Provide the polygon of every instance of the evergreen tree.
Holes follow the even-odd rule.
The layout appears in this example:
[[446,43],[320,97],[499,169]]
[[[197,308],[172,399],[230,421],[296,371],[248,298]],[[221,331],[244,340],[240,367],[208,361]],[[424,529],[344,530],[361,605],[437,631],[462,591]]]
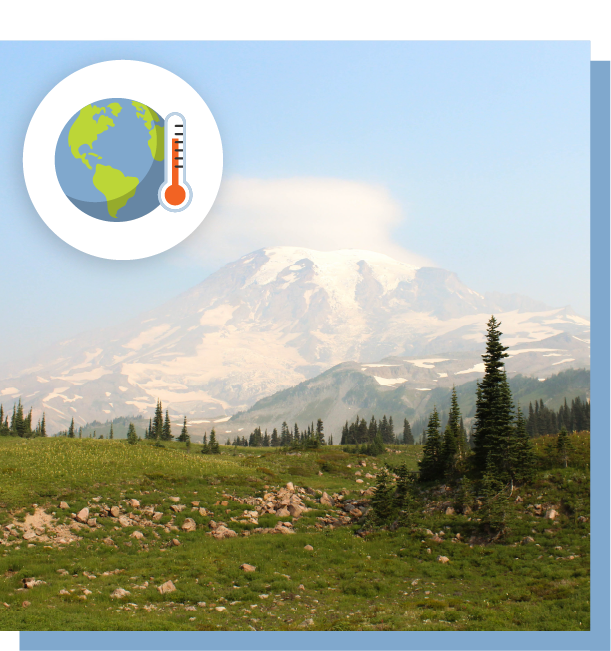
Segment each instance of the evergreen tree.
[[269,447],[270,445],[270,437],[266,429],[263,437],[262,444],[263,447]]
[[442,438],[439,431],[440,424],[438,412],[437,411],[435,405],[433,411],[430,415],[427,429],[425,433],[426,437],[422,458],[419,462],[420,474],[421,481],[433,481],[443,478],[444,466],[442,454]]
[[173,437],[171,433],[171,422],[169,416],[168,410],[166,408],[165,418],[162,429],[162,440],[167,441],[172,441]]
[[535,455],[531,439],[526,427],[526,422],[518,404],[515,428],[515,479],[522,483],[530,482],[534,479],[535,467]]
[[46,424],[45,412],[43,412],[40,429],[40,436],[45,437],[47,437]]
[[568,468],[568,463],[569,453],[572,448],[569,436],[567,430],[563,427],[558,434],[556,445],[556,451],[559,458],[564,468]]
[[138,440],[138,438],[134,424],[130,422],[127,433],[127,440],[129,444],[133,445],[137,444]]
[[316,434],[320,445],[325,445],[324,427],[322,419],[319,418],[317,421],[316,428]]
[[503,359],[508,357],[507,348],[500,343],[502,333],[498,330],[500,325],[493,315],[487,324],[486,351],[482,358],[484,362],[484,377],[478,384],[476,393],[474,464],[476,471],[482,475],[486,472],[496,473],[496,476],[508,476],[508,466],[512,464],[514,430],[512,413],[513,409],[511,395],[505,372]]
[[414,445],[414,439],[409,421],[404,417],[403,436],[403,444],[408,445]]
[[413,475],[407,470],[407,464],[404,462],[394,471],[397,476],[396,491],[394,497],[394,505],[398,513],[399,524],[406,526],[413,524],[413,520],[416,510],[416,502],[413,495]]
[[442,455],[445,475],[450,478],[456,475],[458,464],[461,458],[461,440],[460,422],[461,418],[460,409],[459,409],[455,387],[453,387],[451,399],[451,405],[447,424],[444,433],[442,445]]
[[342,435],[340,441],[340,445],[345,445],[349,444],[350,441],[348,440],[349,432],[349,426],[347,420],[346,422],[342,429]]
[[158,400],[157,403],[153,420],[152,438],[156,440],[158,445],[162,439],[163,435],[163,417],[162,404],[160,400]]
[[82,427],[79,427],[78,434],[78,438],[81,439],[82,439],[82,434],[83,430]]
[[213,454],[220,454],[220,447],[216,439],[216,435],[214,427],[211,431],[209,443],[210,453]]
[[270,439],[271,446],[276,447],[280,445],[280,438],[279,440],[278,432],[276,428],[274,428],[272,433],[271,440]]
[[333,445],[333,436],[331,435],[329,435],[328,441],[328,445],[331,446]]
[[182,431],[181,429],[181,433],[178,438],[178,441],[186,443],[189,439],[190,438],[188,432],[187,425],[187,421],[186,414],[184,417]]
[[290,445],[292,438],[286,421],[284,421],[281,426],[280,443],[281,446],[286,446]]
[[75,433],[74,418],[72,418],[68,431],[68,437],[71,438],[75,438]]
[[389,417],[388,424],[388,440],[387,442],[391,444],[395,443],[395,439],[396,439],[394,431],[394,424],[393,420],[392,415]]
[[114,439],[114,434],[112,421],[110,425],[109,439]]
[[394,502],[395,486],[386,468],[382,468],[378,474],[376,479],[376,483],[371,500],[371,511],[372,515],[371,519],[375,525],[380,525],[389,524],[394,519],[397,509]]

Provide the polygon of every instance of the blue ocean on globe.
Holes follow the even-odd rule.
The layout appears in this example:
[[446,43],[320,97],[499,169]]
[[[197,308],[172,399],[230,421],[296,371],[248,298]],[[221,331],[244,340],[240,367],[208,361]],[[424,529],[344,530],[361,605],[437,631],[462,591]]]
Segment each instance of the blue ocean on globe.
[[159,205],[158,190],[164,179],[164,120],[151,108],[137,101],[123,98],[107,98],[84,107],[70,119],[61,132],[56,148],[55,157],[56,174],[62,190],[74,205],[87,215],[104,221],[121,222],[137,219],[151,212]]

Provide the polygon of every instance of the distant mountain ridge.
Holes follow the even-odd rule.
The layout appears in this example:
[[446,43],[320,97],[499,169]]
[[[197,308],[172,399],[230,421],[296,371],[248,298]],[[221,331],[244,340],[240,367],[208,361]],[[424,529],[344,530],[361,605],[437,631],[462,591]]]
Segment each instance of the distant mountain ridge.
[[[559,349],[558,358],[542,355],[535,366],[542,378],[570,365],[589,365],[589,323],[568,308],[550,308],[525,297],[490,294],[483,296],[464,285],[454,273],[439,268],[411,266],[379,253],[355,250],[324,252],[296,247],[274,247],[255,251],[224,267],[173,300],[119,326],[91,332],[53,346],[27,366],[14,370],[0,382],[0,401],[7,405],[20,396],[27,408],[34,408],[34,422],[44,409],[50,428],[64,428],[73,416],[77,424],[135,414],[149,415],[159,397],[171,414],[205,422],[225,423],[235,412],[247,409],[260,399],[314,377],[342,362],[373,363],[391,356],[424,358],[449,351],[446,356],[459,359],[461,354],[481,352],[487,320],[493,312],[502,323],[503,341],[510,346]],[[553,337],[568,337],[565,342],[554,342]],[[579,351],[567,341],[583,344]]]

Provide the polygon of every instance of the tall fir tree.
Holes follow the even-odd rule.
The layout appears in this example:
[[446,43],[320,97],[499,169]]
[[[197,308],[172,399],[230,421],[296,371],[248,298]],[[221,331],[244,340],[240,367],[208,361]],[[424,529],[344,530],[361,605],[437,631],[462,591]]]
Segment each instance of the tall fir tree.
[[512,445],[512,439],[514,433],[511,396],[505,372],[503,359],[507,357],[507,347],[502,345],[500,340],[502,333],[499,329],[500,324],[493,315],[487,323],[486,351],[482,358],[484,362],[484,376],[477,386],[476,395],[476,406],[474,422],[474,468],[482,477],[485,472],[494,473],[498,476],[507,476],[507,466],[512,462],[506,456]]
[[189,436],[187,426],[187,419],[185,415],[184,417],[183,426],[178,441],[186,443],[189,438]]
[[46,421],[45,412],[43,412],[41,421],[40,432],[40,436],[45,437],[47,437],[46,425]]
[[210,453],[213,454],[220,454],[220,447],[216,439],[216,433],[214,428],[211,430],[209,443]]
[[164,421],[162,431],[162,440],[167,441],[172,441],[173,437],[171,433],[171,422],[169,416],[168,410],[166,409]]
[[162,404],[160,400],[158,400],[157,403],[153,420],[153,439],[155,439],[158,446],[162,440],[163,432],[163,417]]
[[322,419],[319,418],[317,421],[316,428],[316,434],[318,438],[320,445],[325,445],[324,427]]
[[110,425],[109,439],[114,439],[114,434],[113,425],[112,421]]
[[409,421],[404,417],[403,434],[403,444],[408,445],[414,445],[414,439]]
[[433,411],[430,415],[428,425],[425,432],[426,440],[424,447],[422,459],[419,461],[420,477],[422,481],[433,481],[443,478],[444,468],[442,453],[442,438],[439,431],[440,425],[439,416],[435,405]]
[[455,386],[452,388],[451,403],[447,424],[444,433],[442,447],[442,455],[445,475],[449,478],[455,477],[461,457],[461,434],[460,427],[461,415],[458,403]]
[[72,418],[68,431],[68,437],[71,438],[75,438],[75,433],[74,418]]

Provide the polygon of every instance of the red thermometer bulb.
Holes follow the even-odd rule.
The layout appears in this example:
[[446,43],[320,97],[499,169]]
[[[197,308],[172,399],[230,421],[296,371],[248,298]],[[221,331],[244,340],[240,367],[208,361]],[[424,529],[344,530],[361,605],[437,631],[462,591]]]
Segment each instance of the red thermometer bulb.
[[165,171],[164,182],[159,190],[159,203],[167,210],[177,212],[185,209],[189,204],[192,198],[192,189],[186,181],[186,119],[179,113],[171,113],[166,117],[164,133],[165,145],[164,167]]

